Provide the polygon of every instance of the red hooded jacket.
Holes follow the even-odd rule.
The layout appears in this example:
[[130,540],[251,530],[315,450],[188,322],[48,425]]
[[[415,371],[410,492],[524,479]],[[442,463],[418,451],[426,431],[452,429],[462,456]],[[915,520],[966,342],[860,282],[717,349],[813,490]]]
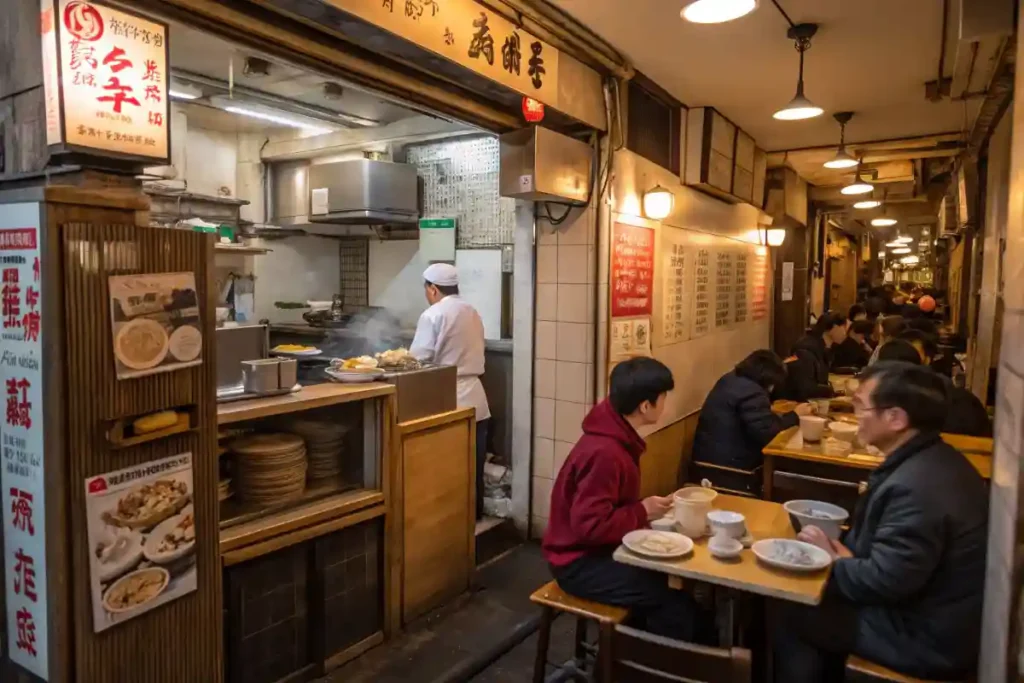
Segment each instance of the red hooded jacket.
[[645,442],[608,401],[604,400],[593,408],[583,421],[583,435],[571,451],[559,473],[552,491],[549,521],[542,545],[543,553],[551,566],[562,567],[595,550],[609,552],[620,543],[626,533],[648,526],[647,514],[639,498],[640,488],[639,459],[645,449]]

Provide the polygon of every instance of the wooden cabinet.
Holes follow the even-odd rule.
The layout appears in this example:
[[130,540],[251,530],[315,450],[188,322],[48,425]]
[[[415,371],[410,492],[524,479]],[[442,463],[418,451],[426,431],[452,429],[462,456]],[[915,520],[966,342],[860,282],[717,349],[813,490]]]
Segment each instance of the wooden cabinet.
[[760,207],[763,200],[766,162],[766,154],[757,148],[752,137],[738,128],[720,113],[711,107],[689,109],[687,113],[684,182],[688,185],[732,203],[743,201]]

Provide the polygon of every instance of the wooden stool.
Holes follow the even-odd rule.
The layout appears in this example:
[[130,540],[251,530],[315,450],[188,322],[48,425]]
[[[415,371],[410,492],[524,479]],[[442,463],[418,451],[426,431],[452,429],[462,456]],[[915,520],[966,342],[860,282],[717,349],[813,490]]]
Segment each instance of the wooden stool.
[[855,656],[851,656],[847,659],[845,679],[847,683],[929,683],[929,681],[900,674],[873,662]]
[[627,617],[629,613],[628,609],[606,605],[576,598],[567,594],[558,586],[556,581],[551,581],[538,589],[530,596],[530,600],[543,608],[542,619],[539,630],[533,678],[533,683],[544,683],[548,655],[551,625],[557,612],[566,612],[577,616],[575,637],[574,660],[581,669],[586,657],[585,642],[586,624],[591,621],[598,623],[601,647],[606,647],[610,645],[615,626],[622,623]]

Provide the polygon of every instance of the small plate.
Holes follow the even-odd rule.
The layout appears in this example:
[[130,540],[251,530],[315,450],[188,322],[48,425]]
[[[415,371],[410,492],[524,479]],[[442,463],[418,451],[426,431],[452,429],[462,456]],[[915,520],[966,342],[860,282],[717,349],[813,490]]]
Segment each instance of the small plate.
[[765,539],[752,544],[751,549],[756,557],[767,565],[781,569],[797,572],[814,572],[828,567],[832,562],[831,556],[824,550],[806,542],[788,539]]
[[300,351],[293,351],[279,350],[275,348],[270,350],[272,354],[284,356],[303,357],[318,356],[324,352],[320,349],[311,349]]
[[334,380],[343,383],[369,383],[378,380],[385,372],[379,368],[354,371],[339,370],[331,368],[323,370],[327,375]]
[[720,559],[733,559],[739,556],[745,547],[742,542],[733,538],[727,537],[712,537],[708,542],[707,546],[711,555]]
[[678,533],[645,529],[641,529],[626,534],[623,539],[623,544],[631,551],[642,556],[660,559],[667,559],[681,557],[690,553],[693,548],[693,541],[688,537]]

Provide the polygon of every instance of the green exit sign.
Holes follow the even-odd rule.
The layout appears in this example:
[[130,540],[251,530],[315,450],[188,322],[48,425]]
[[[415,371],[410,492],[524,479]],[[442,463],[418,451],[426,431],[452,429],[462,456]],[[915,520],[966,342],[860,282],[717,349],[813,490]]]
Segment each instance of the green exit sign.
[[419,229],[456,229],[456,218],[434,218],[432,219],[419,219]]

